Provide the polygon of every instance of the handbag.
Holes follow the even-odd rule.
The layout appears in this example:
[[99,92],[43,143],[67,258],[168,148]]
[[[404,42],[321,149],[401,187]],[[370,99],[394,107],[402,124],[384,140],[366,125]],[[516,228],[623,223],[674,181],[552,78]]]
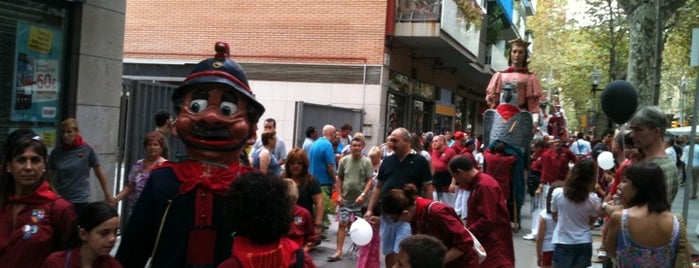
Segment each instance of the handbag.
[[687,229],[686,225],[682,216],[678,214],[674,216],[676,216],[679,222],[680,230],[679,239],[679,243],[677,251],[675,258],[674,268],[689,268],[693,267],[691,260],[691,256],[689,250],[690,248],[687,235]]
[[170,208],[174,200],[170,199],[169,198],[168,203],[168,204],[162,217],[158,231],[153,249],[144,267],[147,268],[151,268],[152,266],[152,260],[155,254],[158,247],[159,242],[164,224],[166,218],[168,214]]
[[[471,233],[469,229],[464,226],[464,228],[468,233],[471,237],[473,241],[473,249],[475,252],[478,258],[478,263],[480,264],[486,259],[487,255],[487,253],[485,249],[477,238]],[[433,202],[428,206],[426,216],[429,217],[430,209],[433,204],[438,202]]]

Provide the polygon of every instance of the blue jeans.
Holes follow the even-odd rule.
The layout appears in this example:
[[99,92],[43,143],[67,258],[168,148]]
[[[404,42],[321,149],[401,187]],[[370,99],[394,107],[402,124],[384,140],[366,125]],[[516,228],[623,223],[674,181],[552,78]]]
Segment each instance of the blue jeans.
[[582,267],[582,268],[591,266],[592,248],[592,243],[584,243],[582,244],[555,244],[552,263],[553,267],[568,268],[575,268]]
[[386,255],[393,253],[397,254],[399,251],[399,243],[404,239],[411,235],[411,227],[409,222],[395,222],[389,217],[384,214],[381,216],[380,229],[380,235],[382,247],[383,254]]

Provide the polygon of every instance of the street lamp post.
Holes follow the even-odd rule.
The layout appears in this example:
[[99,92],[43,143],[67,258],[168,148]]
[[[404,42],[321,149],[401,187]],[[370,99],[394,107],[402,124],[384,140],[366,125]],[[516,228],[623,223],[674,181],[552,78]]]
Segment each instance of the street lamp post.
[[686,77],[683,76],[680,83],[680,89],[681,95],[680,100],[679,123],[680,127],[685,125],[685,104],[687,93],[687,81]]
[[[596,126],[599,112],[598,111],[596,96],[596,92],[599,91],[598,87],[600,83],[601,77],[601,76],[600,72],[598,68],[594,68],[593,72],[590,77],[591,88],[592,96],[593,96],[592,101],[592,108],[593,113],[590,113],[590,116],[594,116],[592,121],[593,127]],[[596,133],[594,127],[593,129],[593,137]]]

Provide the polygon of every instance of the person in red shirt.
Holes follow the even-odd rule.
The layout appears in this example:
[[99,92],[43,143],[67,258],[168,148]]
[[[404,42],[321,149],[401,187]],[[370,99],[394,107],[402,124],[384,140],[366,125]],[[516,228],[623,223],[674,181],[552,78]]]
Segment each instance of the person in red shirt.
[[[487,253],[485,260],[481,263],[480,267],[506,268],[515,267],[515,260],[513,239],[507,206],[500,187],[494,178],[476,169],[472,160],[462,156],[456,156],[449,162],[449,170],[458,183],[470,189],[471,193],[467,202],[468,212],[466,219],[466,226],[481,243]],[[474,267],[472,266],[460,266],[464,267]]]
[[290,202],[294,207],[292,212],[293,218],[289,231],[286,236],[294,241],[307,252],[312,248],[317,240],[318,236],[315,231],[315,227],[312,216],[308,210],[296,203],[299,197],[299,193],[297,185],[292,179],[287,178],[283,180],[287,183]]
[[479,165],[473,153],[476,147],[476,140],[474,139],[468,139],[465,143],[465,147],[460,154],[470,159],[476,164],[476,168],[480,170],[481,167]]
[[417,188],[412,184],[407,184],[401,189],[393,189],[387,192],[382,198],[382,203],[383,213],[395,222],[409,222],[411,226],[413,234],[424,234],[433,236],[442,242],[447,249],[444,260],[445,267],[449,268],[464,267],[478,267],[478,258],[473,248],[473,239],[464,227],[454,209],[440,202],[437,202],[417,196]]
[[554,138],[553,147],[546,151],[543,155],[541,161],[541,175],[540,184],[549,184],[557,180],[565,180],[570,168],[569,163],[576,164],[576,157],[568,148],[563,147],[563,143],[559,136]]
[[431,157],[431,163],[434,169],[433,179],[432,182],[435,188],[435,195],[434,200],[437,200],[450,206],[454,208],[456,196],[456,185],[448,171],[447,165],[450,159],[456,155],[455,151],[447,145],[447,138],[443,135],[438,135],[433,138]]
[[[503,197],[507,200],[511,199],[512,195],[510,189],[511,189],[512,167],[516,160],[515,155],[506,155],[504,143],[498,142],[492,149],[488,149],[484,152],[486,165],[486,174],[491,175],[498,183],[502,191]],[[471,160],[475,163],[474,159]],[[508,204],[512,202],[508,201]]]
[[3,165],[6,170],[0,177],[0,267],[27,267],[32,268],[39,267],[51,253],[64,247],[69,240],[76,216],[73,205],[59,196],[50,189],[48,181],[49,177],[45,171],[47,158],[47,148],[37,135],[33,131],[26,129],[19,129],[10,133],[3,148],[4,152]]
[[65,250],[52,253],[43,264],[41,268],[79,268],[83,267],[83,263],[90,263],[91,267],[110,268],[120,268],[123,266],[115,259],[109,255],[117,240],[117,232],[119,225],[119,215],[115,208],[105,202],[93,202],[84,207],[81,211],[76,226],[73,230],[73,235],[71,243],[73,247]]
[[271,174],[264,175],[258,172],[250,172],[243,175],[232,183],[230,190],[224,199],[226,212],[232,226],[235,231],[232,245],[231,256],[216,267],[223,268],[241,267],[245,268],[262,267],[286,268],[297,267],[297,263],[302,262],[304,268],[315,268],[312,258],[295,242],[284,235],[288,233],[292,220],[292,207],[288,192],[289,186],[285,181]]
[[451,147],[456,153],[456,154],[460,154],[465,150],[465,146],[464,145],[468,138],[468,134],[461,131],[457,131],[453,136],[454,140],[454,142]]

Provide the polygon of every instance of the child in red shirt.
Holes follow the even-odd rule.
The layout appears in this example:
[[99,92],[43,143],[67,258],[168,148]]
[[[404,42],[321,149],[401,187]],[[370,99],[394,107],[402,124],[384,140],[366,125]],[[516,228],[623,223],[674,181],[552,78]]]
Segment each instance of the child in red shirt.
[[312,248],[317,238],[314,228],[313,219],[309,211],[303,207],[297,205],[298,195],[299,197],[298,189],[295,182],[291,179],[284,179],[288,186],[288,192],[291,204],[294,205],[293,212],[293,219],[289,231],[286,236],[295,242],[307,252]]

